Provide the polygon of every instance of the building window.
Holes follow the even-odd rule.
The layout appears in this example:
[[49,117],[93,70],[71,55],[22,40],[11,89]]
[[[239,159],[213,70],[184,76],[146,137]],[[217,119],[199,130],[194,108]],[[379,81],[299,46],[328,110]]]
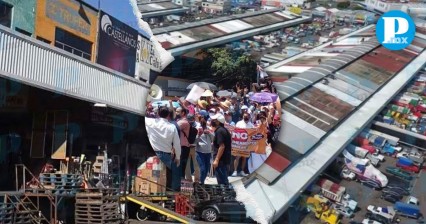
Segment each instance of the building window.
[[92,43],[71,33],[66,31],[59,28],[56,28],[55,35],[55,46],[62,49],[67,51],[75,55],[82,57],[86,59],[91,60],[92,48]]
[[29,36],[33,35],[31,33],[17,27],[16,26],[15,30],[25,35]]
[[9,5],[0,1],[0,25],[2,25],[10,28],[11,27],[12,13],[12,6]]

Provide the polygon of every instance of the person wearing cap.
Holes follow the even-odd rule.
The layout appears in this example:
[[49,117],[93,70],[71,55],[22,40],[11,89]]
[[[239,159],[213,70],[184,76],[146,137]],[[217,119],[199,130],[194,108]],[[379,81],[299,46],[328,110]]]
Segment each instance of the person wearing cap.
[[224,123],[231,126],[235,126],[235,122],[232,121],[232,113],[230,111],[226,111],[228,112],[225,112],[225,119],[226,123]]
[[[241,176],[247,176],[247,175],[244,171],[246,167],[246,158],[238,156],[236,156],[234,162],[234,170],[232,174],[233,177],[240,175]],[[236,128],[244,128],[242,129],[249,128],[256,128],[250,120],[250,116],[247,112],[243,114],[243,119],[236,124]],[[238,173],[238,167],[240,159],[241,159],[241,171]]]
[[148,136],[150,143],[158,158],[165,164],[167,168],[166,172],[167,180],[167,186],[175,191],[180,191],[181,183],[180,177],[181,175],[180,161],[181,153],[181,148],[179,136],[175,126],[169,122],[171,115],[170,110],[166,107],[159,107],[159,118],[145,118],[145,124]]
[[[185,175],[185,179],[190,182],[196,182],[196,183],[200,182],[200,171],[198,163],[196,157],[196,144],[194,141],[194,144],[190,144],[190,151],[187,164],[186,166]],[[196,121],[195,120],[195,116],[192,114],[187,114],[187,119],[190,125],[198,129],[200,128]],[[192,160],[194,171],[194,181],[192,177],[191,167],[191,160]]]
[[215,170],[215,175],[217,179],[217,183],[220,184],[229,185],[228,174],[228,167],[231,161],[231,150],[232,144],[231,135],[229,131],[224,127],[225,119],[223,115],[218,113],[211,117],[211,126],[214,131],[213,150],[213,167]]

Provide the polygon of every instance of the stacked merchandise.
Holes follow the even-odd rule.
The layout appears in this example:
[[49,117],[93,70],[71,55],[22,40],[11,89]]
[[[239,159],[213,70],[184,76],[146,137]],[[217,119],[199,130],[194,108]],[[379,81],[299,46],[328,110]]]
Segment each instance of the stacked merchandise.
[[0,203],[0,219],[1,223],[8,224],[10,223],[11,224],[13,223],[14,213],[14,207],[12,203]]
[[76,195],[75,212],[75,224],[96,223],[111,224],[120,223],[119,206],[119,189],[97,189],[93,191],[77,193]]
[[54,194],[59,195],[75,195],[82,187],[83,179],[82,175],[76,174],[72,174],[50,173],[41,173],[39,177],[40,181],[44,188],[50,191]]
[[151,157],[137,169],[137,176],[134,182],[134,193],[142,195],[162,195],[166,193],[166,180],[167,182],[166,173],[166,167],[164,163],[162,163],[158,157],[154,156],[155,157]]
[[422,73],[415,78],[414,82],[407,86],[407,88],[400,94],[396,97],[384,112],[382,119],[383,122],[387,124],[399,126],[401,128],[415,132],[421,134],[426,134],[426,125],[425,119],[423,114],[426,112],[426,74]]

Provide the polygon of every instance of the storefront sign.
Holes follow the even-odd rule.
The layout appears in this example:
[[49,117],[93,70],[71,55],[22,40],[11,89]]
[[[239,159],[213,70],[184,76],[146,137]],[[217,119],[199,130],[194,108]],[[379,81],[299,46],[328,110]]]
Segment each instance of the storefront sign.
[[144,80],[150,80],[150,75],[152,71],[159,72],[163,71],[163,66],[161,62],[160,58],[156,50],[154,45],[151,41],[144,37],[140,35],[139,34],[138,41],[138,47],[136,55],[136,77],[138,77]]
[[234,156],[249,157],[251,152],[262,154],[266,154],[266,144],[267,134],[266,125],[263,125],[257,128],[236,128],[232,126],[226,125],[225,127],[230,131],[232,139],[232,155]]
[[139,36],[139,47],[140,45],[138,61],[149,66],[152,70],[157,71],[159,72],[163,70],[162,64],[160,59],[156,52],[155,48],[152,42],[149,40],[140,35]]
[[136,57],[135,57],[138,47],[138,32],[134,29],[111,16],[101,11],[100,32],[99,30],[98,56],[97,63],[101,64],[115,70],[134,77],[135,73]]
[[[87,17],[84,19],[79,13],[79,12],[57,0],[46,0],[46,16],[51,19],[74,30],[78,31],[86,35],[90,36],[91,24],[91,20]],[[85,6],[80,6],[83,7]]]

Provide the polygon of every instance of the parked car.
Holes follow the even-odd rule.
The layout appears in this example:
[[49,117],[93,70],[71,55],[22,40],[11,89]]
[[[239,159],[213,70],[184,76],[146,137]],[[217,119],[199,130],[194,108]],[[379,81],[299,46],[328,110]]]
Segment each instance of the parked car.
[[397,196],[395,195],[384,193],[380,196],[380,198],[389,202],[394,203],[401,200],[404,197],[401,195]]
[[354,213],[350,208],[339,205],[334,205],[334,209],[340,214],[345,217],[350,218],[354,215]]
[[411,160],[411,159],[404,157],[399,157],[396,164],[397,167],[401,167],[403,169],[407,171],[409,171],[417,173],[420,171],[419,165],[418,165]]
[[367,180],[359,179],[359,180],[362,186],[363,185],[364,185],[374,189],[377,190],[381,189],[381,185],[377,182],[372,180]]
[[225,196],[218,199],[215,199],[199,203],[195,207],[195,211],[197,211],[197,216],[202,219],[209,222],[215,222],[221,218],[225,219],[234,218],[245,218],[246,214],[245,206],[240,202],[236,200],[234,196]]
[[397,190],[387,188],[383,188],[385,189],[382,189],[382,193],[387,194],[389,194],[394,195],[400,197],[398,196],[403,196],[403,195],[402,193],[397,191]]
[[397,192],[403,195],[409,195],[410,192],[406,189],[399,186],[390,185],[389,184],[386,188]]
[[407,204],[417,205],[417,206],[419,205],[419,201],[416,197],[412,196],[409,196],[406,201]]
[[415,219],[423,219],[423,215],[421,213],[420,209],[417,205],[402,203],[404,202],[396,202],[394,206],[394,208],[398,215],[403,216],[409,217]]
[[367,218],[363,220],[362,223],[363,224],[382,224],[380,222],[370,219]]
[[408,172],[397,167],[387,167],[386,170],[389,173],[394,175],[399,178],[410,181],[413,179],[413,176]]

